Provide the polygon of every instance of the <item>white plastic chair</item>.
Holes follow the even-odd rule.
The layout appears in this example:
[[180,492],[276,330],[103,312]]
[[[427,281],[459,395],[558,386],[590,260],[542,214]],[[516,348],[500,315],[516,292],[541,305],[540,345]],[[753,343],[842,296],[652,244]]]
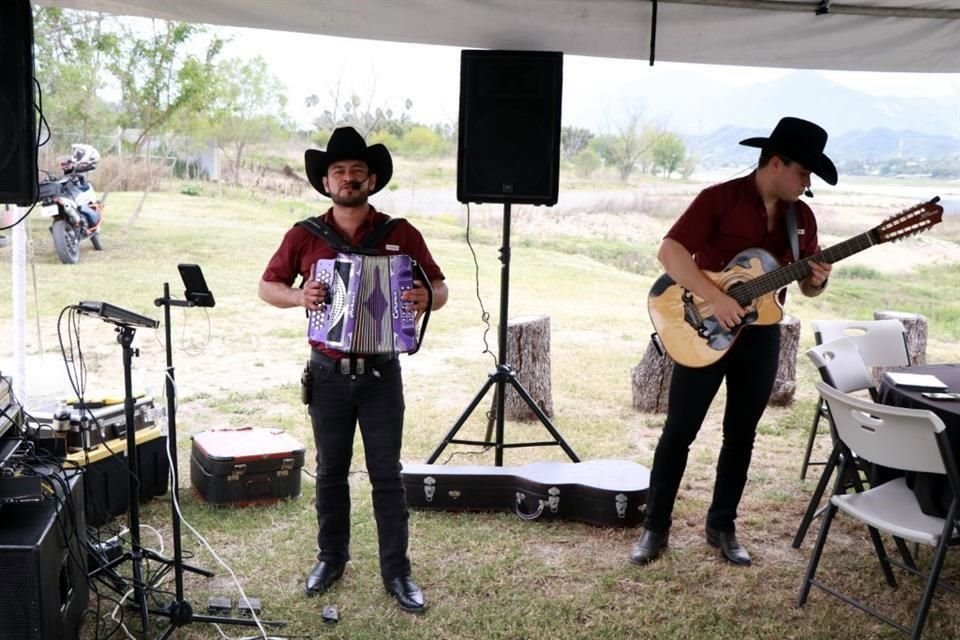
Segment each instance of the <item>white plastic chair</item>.
[[[828,406],[843,454],[842,463],[844,467],[855,465],[851,450],[856,450],[859,459],[901,471],[943,474],[948,479],[954,496],[945,519],[923,514],[915,496],[902,476],[861,492],[847,493],[842,481],[843,473],[839,476],[810,559],[798,599],[798,607],[805,605],[811,586],[815,586],[879,619],[916,639],[920,638],[937,586],[958,592],[957,588],[938,581],[950,540],[960,532],[957,497],[960,493],[960,477],[943,421],[932,411],[892,407],[853,397],[819,381],[816,386]],[[816,574],[831,524],[839,510],[867,526],[880,564],[889,585],[896,588],[892,567],[897,567],[926,580],[924,592],[909,627],[817,579]],[[881,532],[919,544],[929,545],[935,549],[928,571],[924,573],[911,563],[901,563],[887,555],[880,536]]]
[[[847,337],[855,343],[866,367],[892,367],[907,366],[911,363],[907,346],[905,330],[901,322],[895,319],[884,320],[813,320],[812,324],[816,345],[825,344],[839,338]],[[804,481],[809,466],[824,465],[826,461],[810,461],[821,418],[826,417],[824,402],[819,400],[814,415],[800,472],[800,479]]]
[[[874,392],[873,380],[864,362],[856,343],[850,337],[841,337],[814,347],[807,351],[807,355],[817,368],[824,382],[845,393],[863,391]],[[813,520],[819,514],[819,506],[833,472],[837,466],[840,458],[840,450],[835,444],[830,455],[824,463],[824,469],[798,528],[792,544],[793,548],[799,548]],[[822,398],[817,402],[823,406],[823,412],[833,427],[828,408]],[[844,479],[846,484],[851,479]],[[852,479],[860,481],[858,477]]]

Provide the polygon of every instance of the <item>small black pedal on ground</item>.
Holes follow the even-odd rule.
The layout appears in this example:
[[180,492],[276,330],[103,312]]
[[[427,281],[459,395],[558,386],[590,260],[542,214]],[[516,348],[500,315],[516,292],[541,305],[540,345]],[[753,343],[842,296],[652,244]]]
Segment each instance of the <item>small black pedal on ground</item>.
[[208,599],[208,613],[212,615],[224,615],[229,614],[232,608],[232,603],[230,597],[218,596],[213,596]]
[[251,616],[251,612],[259,616],[261,612],[261,600],[258,598],[241,598],[237,605],[238,612],[243,615]]
[[337,623],[339,619],[339,615],[336,606],[332,605],[325,605],[322,610],[322,618],[323,622],[329,624],[333,624]]

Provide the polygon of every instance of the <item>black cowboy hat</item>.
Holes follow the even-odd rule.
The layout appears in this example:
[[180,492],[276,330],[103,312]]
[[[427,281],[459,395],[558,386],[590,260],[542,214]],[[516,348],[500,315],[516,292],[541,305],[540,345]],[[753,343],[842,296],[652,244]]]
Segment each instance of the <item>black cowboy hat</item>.
[[377,175],[375,187],[370,191],[371,195],[378,192],[388,183],[392,176],[393,167],[390,153],[383,144],[375,144],[368,147],[362,136],[353,127],[342,127],[336,129],[330,137],[325,151],[309,148],[305,153],[305,171],[312,186],[323,195],[330,196],[321,179],[326,176],[329,165],[340,160],[361,160],[367,164],[370,172]]
[[757,137],[741,140],[740,145],[758,148],[781,155],[788,159],[799,163],[831,185],[836,185],[838,180],[836,166],[823,152],[828,136],[827,131],[813,123],[796,117],[784,117],[778,123],[768,138]]

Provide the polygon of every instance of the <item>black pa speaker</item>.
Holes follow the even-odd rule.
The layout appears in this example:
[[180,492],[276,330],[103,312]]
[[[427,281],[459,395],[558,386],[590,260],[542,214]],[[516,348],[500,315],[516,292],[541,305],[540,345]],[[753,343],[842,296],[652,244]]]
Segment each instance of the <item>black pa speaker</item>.
[[38,188],[37,169],[37,133],[35,124],[34,91],[33,23],[30,0],[3,0],[0,4],[0,203],[28,206],[35,202]]
[[82,614],[87,605],[88,593],[86,558],[83,541],[85,534],[82,477],[74,473],[66,482],[70,489],[67,499],[56,482],[56,495],[37,502],[12,503],[0,505],[0,640],[57,640],[77,637]]
[[461,202],[521,203],[539,205],[554,205],[558,200],[562,82],[562,52],[463,50],[461,60],[457,198]]

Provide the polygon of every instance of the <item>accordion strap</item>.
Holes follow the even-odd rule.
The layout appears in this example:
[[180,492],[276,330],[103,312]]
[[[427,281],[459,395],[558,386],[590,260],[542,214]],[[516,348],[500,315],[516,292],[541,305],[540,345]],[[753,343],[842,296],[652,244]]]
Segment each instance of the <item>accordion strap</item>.
[[322,238],[333,248],[339,252],[355,253],[369,255],[377,255],[375,245],[388,235],[397,224],[406,220],[402,218],[388,218],[370,231],[364,238],[359,245],[349,245],[338,232],[319,217],[313,217],[298,222],[293,226],[299,226]]

